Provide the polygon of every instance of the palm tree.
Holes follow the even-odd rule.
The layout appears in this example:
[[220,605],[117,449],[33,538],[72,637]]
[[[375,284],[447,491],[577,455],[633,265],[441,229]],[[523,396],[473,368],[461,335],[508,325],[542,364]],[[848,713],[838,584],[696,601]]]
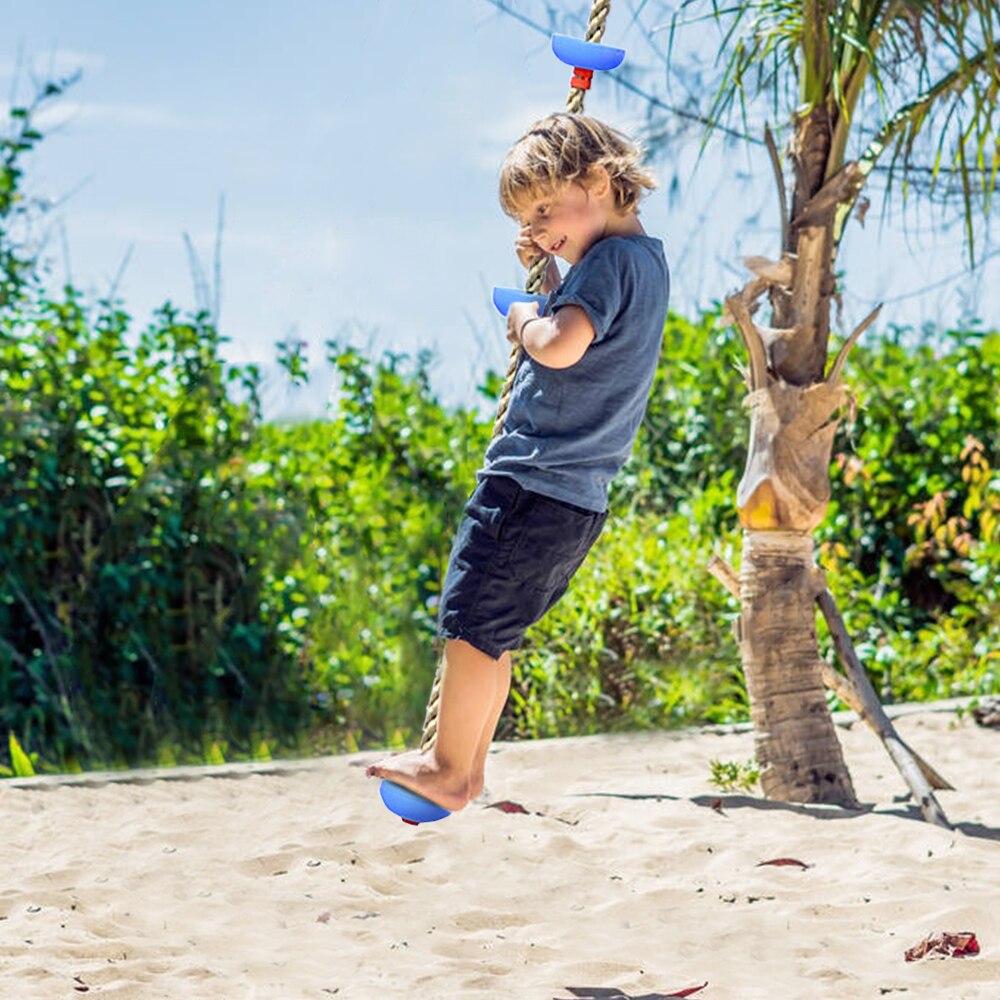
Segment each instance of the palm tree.
[[[763,98],[789,132],[784,164],[769,129],[763,132],[776,177],[781,211],[781,249],[775,259],[748,258],[754,278],[727,299],[725,319],[738,327],[748,352],[749,451],[736,499],[744,535],[740,576],[727,579],[742,604],[738,631],[765,796],[777,800],[858,806],[825,699],[824,682],[835,684],[818,651],[815,623],[817,601],[829,616],[836,616],[821,570],[815,565],[813,533],[824,517],[830,497],[829,471],[833,438],[854,397],[840,379],[848,351],[880,312],[877,308],[848,336],[829,364],[830,305],[838,290],[835,267],[845,225],[856,208],[861,219],[868,202],[859,200],[873,169],[887,170],[889,192],[895,175],[961,193],[970,262],[974,260],[974,222],[980,210],[988,213],[1000,163],[1000,145],[994,123],[1000,88],[1000,7],[995,0],[761,0],[722,7],[717,0],[684,0],[661,27],[669,29],[668,72],[678,32],[694,30],[701,51],[719,51],[722,71],[708,108],[680,110],[649,94],[651,135],[673,131],[663,109],[706,124],[703,146],[714,135],[726,132],[738,106],[745,135],[748,105]],[[920,770],[934,787],[948,787],[922,760],[911,758],[900,770]],[[915,164],[913,150],[935,148],[932,167]],[[648,0],[630,0],[631,16],[635,21],[651,7]],[[768,326],[754,317],[765,294],[772,312]],[[894,734],[885,742],[896,760],[900,746]],[[489,2],[531,23],[500,0]],[[618,80],[635,92],[639,90],[627,76]]]
[[[787,93],[798,99],[787,112],[791,131],[784,168],[769,130],[764,133],[775,171],[781,207],[781,253],[776,260],[748,259],[754,278],[726,300],[728,319],[738,327],[748,352],[749,450],[736,501],[744,536],[739,585],[742,612],[739,635],[764,792],[770,799],[857,805],[827,707],[815,630],[815,607],[827,584],[814,562],[812,533],[824,517],[830,497],[829,469],[834,435],[852,397],[840,377],[848,351],[880,311],[876,309],[846,339],[829,364],[830,304],[838,290],[834,267],[844,229],[872,171],[890,151],[889,188],[896,169],[908,178],[922,171],[912,160],[919,136],[930,137],[938,147],[930,184],[956,178],[962,193],[970,262],[974,257],[973,222],[978,205],[988,212],[1000,161],[994,118],[998,107],[1000,9],[994,0],[763,0],[723,10],[712,0],[710,17],[723,28],[724,71],[707,116],[710,130],[729,117],[738,97],[745,117],[747,96],[767,95],[778,108]],[[700,0],[688,0],[673,17],[671,33],[680,29]],[[753,315],[765,293],[771,306],[770,324],[759,322]],[[790,205],[785,186],[785,169],[793,175]],[[847,150],[858,144],[859,155],[848,159]],[[942,166],[946,147],[952,166]]]

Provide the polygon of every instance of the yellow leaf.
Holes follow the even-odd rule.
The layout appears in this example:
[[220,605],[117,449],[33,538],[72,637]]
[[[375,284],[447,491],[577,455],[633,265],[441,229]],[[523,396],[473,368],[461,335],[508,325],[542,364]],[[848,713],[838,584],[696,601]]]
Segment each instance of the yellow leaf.
[[35,776],[35,771],[31,761],[22,748],[13,732],[9,733],[9,746],[11,761],[15,776],[20,777],[30,777]]
[[998,524],[997,520],[990,510],[985,510],[981,516],[981,535],[984,541],[992,541]]

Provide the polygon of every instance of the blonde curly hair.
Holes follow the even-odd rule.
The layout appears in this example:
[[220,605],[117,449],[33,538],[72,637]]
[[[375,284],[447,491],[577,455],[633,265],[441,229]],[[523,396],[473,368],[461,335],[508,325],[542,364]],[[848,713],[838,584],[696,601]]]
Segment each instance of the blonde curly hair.
[[499,196],[502,209],[510,217],[517,219],[518,208],[534,197],[552,192],[563,184],[575,182],[585,184],[592,168],[599,165],[606,169],[610,178],[616,209],[622,213],[637,211],[639,201],[646,190],[653,190],[657,185],[652,173],[641,163],[643,152],[639,144],[617,130],[594,118],[580,114],[555,113],[535,123],[509,150],[500,170]]

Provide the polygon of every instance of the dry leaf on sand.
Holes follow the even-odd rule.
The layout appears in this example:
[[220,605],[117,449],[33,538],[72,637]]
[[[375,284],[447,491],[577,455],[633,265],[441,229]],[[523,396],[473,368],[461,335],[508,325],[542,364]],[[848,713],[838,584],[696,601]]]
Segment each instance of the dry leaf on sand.
[[499,802],[489,804],[484,808],[494,808],[499,809],[505,813],[512,813],[529,815],[528,811],[521,805],[509,800],[504,800]]
[[936,934],[931,934],[915,946],[905,951],[905,958],[907,962],[916,961],[926,957],[962,957],[979,954],[980,948],[974,932],[941,932]]

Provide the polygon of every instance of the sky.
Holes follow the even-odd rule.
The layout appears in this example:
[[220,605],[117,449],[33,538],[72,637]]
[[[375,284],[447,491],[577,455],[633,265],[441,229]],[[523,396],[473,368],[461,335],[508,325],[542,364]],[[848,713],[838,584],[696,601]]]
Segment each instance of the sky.
[[[117,0],[1,0],[0,113],[32,99],[33,82],[81,71],[83,77],[37,119],[45,138],[26,161],[26,191],[49,204],[40,228],[55,287],[69,280],[95,300],[114,292],[139,329],[168,300],[185,312],[199,307],[185,235],[212,285],[220,209],[222,214],[218,324],[228,360],[265,366],[265,414],[271,418],[322,416],[330,394],[332,373],[322,362],[329,339],[377,352],[433,350],[432,386],[447,405],[475,405],[486,368],[504,371],[507,354],[504,325],[490,303],[491,286],[524,284],[513,250],[517,226],[500,211],[496,192],[499,165],[507,149],[536,118],[563,107],[571,70],[554,59],[544,35],[485,0],[364,0],[176,0],[169,4],[138,4]],[[672,308],[689,316],[719,300],[746,280],[743,255],[775,256],[780,228],[773,179],[764,147],[714,140],[699,159],[700,130],[667,141],[651,161],[663,184],[641,208],[646,231],[663,239],[672,271]],[[875,331],[889,323],[950,325],[970,312],[994,327],[1000,314],[1000,256],[968,273],[961,226],[944,224],[932,205],[917,199],[883,219],[880,189],[873,182],[868,220],[848,226],[839,262],[845,273],[844,316],[834,335],[847,335],[879,300],[887,303]],[[626,48],[630,78],[668,105],[685,94],[685,79],[668,73],[656,53],[665,44],[652,13],[663,5],[616,0],[603,41]],[[597,74],[585,110],[627,131],[638,131],[647,106],[605,74]],[[313,375],[308,389],[291,390],[274,366],[276,341],[304,340]],[[720,44],[716,27],[702,23],[685,30],[674,64],[692,60],[703,70]],[[547,23],[545,0],[507,0],[526,19]],[[986,227],[980,255],[992,248]]]

